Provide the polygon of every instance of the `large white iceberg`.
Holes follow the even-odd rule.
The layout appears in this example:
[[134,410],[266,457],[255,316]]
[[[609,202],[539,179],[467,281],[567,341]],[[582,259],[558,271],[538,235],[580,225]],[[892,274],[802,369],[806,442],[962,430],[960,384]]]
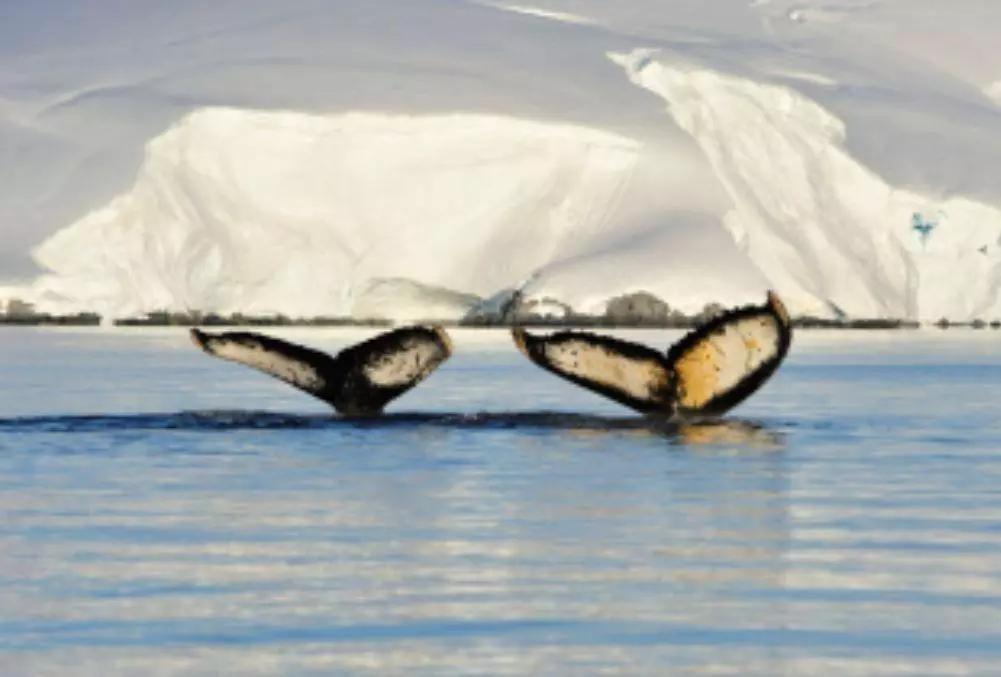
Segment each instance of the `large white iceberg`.
[[441,303],[441,296],[398,285],[399,301],[378,280],[393,279],[484,296],[546,264],[566,240],[607,227],[607,210],[613,205],[636,160],[636,143],[613,135],[564,125],[551,125],[477,115],[409,116],[369,114],[321,115],[208,108],[190,115],[148,145],[144,164],[132,189],[46,241],[36,252],[36,259],[51,272],[34,284],[35,295],[45,303],[72,309],[89,308],[115,316],[157,309],[263,313],[278,312],[296,316],[461,315],[461,304]]
[[[581,312],[601,313],[609,298],[646,291],[685,311],[760,299],[765,287],[777,288],[797,313],[952,319],[1001,317],[1001,111],[995,103],[1001,60],[994,33],[1001,8],[972,0],[801,1],[689,0],[665,3],[642,0],[539,0],[530,5],[477,0],[346,0],[324,4],[292,0],[279,7],[264,0],[174,3],[168,13],[152,2],[90,2],[85,10],[50,13],[25,0],[13,0],[0,11],[0,229],[0,280],[7,291],[57,313],[90,309],[113,317],[163,309],[391,318],[456,318],[530,276],[528,298],[556,300]],[[22,259],[30,249],[40,272],[30,273]]]

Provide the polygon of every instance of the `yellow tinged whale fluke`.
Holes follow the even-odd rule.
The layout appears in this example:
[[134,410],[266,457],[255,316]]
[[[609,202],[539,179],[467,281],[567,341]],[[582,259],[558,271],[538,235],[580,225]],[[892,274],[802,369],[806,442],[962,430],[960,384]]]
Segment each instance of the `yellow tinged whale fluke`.
[[646,415],[671,418],[695,418],[720,415],[733,408],[761,387],[782,363],[791,345],[791,326],[788,312],[778,295],[769,291],[765,305],[744,307],[728,311],[690,332],[664,354],[642,345],[588,332],[563,331],[547,336],[535,336],[519,326],[512,330],[512,336],[520,351],[539,366],[578,385],[599,393]]

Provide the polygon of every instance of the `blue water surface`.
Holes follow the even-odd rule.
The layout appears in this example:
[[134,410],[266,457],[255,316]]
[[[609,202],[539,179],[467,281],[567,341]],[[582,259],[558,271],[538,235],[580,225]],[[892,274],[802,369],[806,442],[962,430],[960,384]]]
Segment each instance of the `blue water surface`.
[[[453,331],[457,355],[426,383],[394,404],[384,421],[345,421],[333,418],[323,404],[250,369],[208,358],[192,348],[183,330],[55,330],[6,328],[0,339],[0,675],[518,675],[1001,675],[1001,335],[989,332],[799,333],[786,365],[769,385],[720,425],[675,429],[653,426],[590,393],[565,384],[524,361],[501,332]],[[331,351],[372,334],[360,330],[275,330],[281,335]],[[652,331],[624,335],[665,348],[678,334]]]

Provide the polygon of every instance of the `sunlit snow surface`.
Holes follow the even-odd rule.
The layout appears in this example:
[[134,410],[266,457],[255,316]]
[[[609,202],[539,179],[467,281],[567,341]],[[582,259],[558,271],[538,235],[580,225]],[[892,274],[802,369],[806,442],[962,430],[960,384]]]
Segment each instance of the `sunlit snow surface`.
[[[798,334],[788,364],[721,429],[667,433],[646,427],[624,410],[557,380],[522,360],[502,333],[455,331],[456,356],[423,385],[394,404],[385,422],[350,423],[328,418],[325,406],[267,377],[197,353],[181,330],[47,331],[0,330],[0,668],[3,677],[51,675],[586,675],[995,675],[1001,662],[1001,358],[995,333]],[[330,351],[372,334],[366,331],[285,331],[281,334]],[[629,336],[665,347],[677,335],[667,332],[632,332]]]

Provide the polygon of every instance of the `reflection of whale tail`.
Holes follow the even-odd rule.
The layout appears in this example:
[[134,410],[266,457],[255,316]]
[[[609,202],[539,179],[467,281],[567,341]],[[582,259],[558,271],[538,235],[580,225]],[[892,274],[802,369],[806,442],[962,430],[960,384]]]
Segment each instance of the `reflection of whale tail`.
[[791,328],[788,313],[778,296],[770,292],[764,306],[750,306],[726,312],[686,335],[664,355],[645,346],[587,332],[563,331],[547,336],[535,336],[519,327],[511,332],[520,351],[538,365],[568,380],[645,414],[694,417],[720,415],[737,405],[763,385],[783,361],[791,343]]
[[451,355],[451,341],[443,328],[414,326],[396,329],[345,349],[334,356],[282,340],[255,333],[243,332],[230,332],[214,335],[193,328],[190,335],[195,344],[208,354],[252,367],[282,380],[330,404],[341,414],[353,416],[378,414],[390,402],[421,382]]

